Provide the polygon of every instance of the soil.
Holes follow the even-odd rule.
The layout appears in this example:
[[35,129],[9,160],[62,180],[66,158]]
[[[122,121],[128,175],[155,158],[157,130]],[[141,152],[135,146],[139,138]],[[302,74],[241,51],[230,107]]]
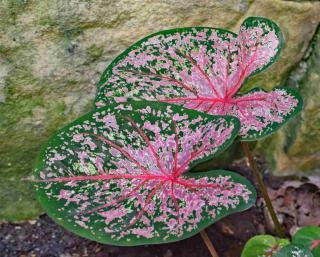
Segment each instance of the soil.
[[[174,243],[159,245],[149,245],[133,247],[120,247],[100,244],[86,239],[81,238],[67,231],[55,223],[47,216],[47,215],[43,215],[35,221],[29,221],[17,224],[4,223],[0,225],[0,257],[7,257],[129,257],[211,257],[199,234],[188,239]],[[320,225],[314,223],[320,222],[315,219],[320,213],[320,192],[318,182],[312,183],[306,178],[302,180],[299,178],[275,178],[267,174],[267,170],[263,162],[259,158],[260,168],[265,172],[264,176],[280,218],[282,218],[288,237],[293,229],[306,224],[313,225]],[[242,249],[246,241],[254,235],[266,233],[273,234],[273,228],[268,224],[272,224],[268,218],[263,202],[258,194],[257,204],[252,208],[244,212],[232,215],[223,219],[211,226],[206,230],[220,257],[240,257]],[[241,162],[228,168],[240,173],[253,181],[250,170],[245,162]],[[309,203],[313,206],[307,206],[308,212],[300,211],[301,205],[297,199],[297,194],[302,195],[301,199],[311,198],[316,200]]]

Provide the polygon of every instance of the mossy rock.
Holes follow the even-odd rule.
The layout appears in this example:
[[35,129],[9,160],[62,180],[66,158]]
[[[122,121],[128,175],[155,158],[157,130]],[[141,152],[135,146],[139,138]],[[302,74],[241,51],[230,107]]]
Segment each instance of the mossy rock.
[[292,71],[287,82],[288,85],[298,88],[304,100],[304,106],[300,115],[295,119],[289,122],[286,127],[274,136],[268,139],[260,145],[261,151],[267,151],[268,158],[273,164],[274,170],[279,174],[307,174],[316,173],[320,174],[320,100],[320,92],[319,88],[320,82],[320,27],[319,27],[310,46],[304,59],[297,68]]

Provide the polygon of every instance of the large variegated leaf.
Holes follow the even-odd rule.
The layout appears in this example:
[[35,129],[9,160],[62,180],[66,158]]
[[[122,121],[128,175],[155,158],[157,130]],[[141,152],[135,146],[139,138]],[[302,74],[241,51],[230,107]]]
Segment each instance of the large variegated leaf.
[[134,44],[114,60],[105,71],[98,85],[98,92],[95,106],[100,107],[116,102],[123,102],[133,100],[145,100],[160,101],[179,105],[211,114],[220,115],[229,114],[238,117],[241,122],[241,129],[240,134],[243,140],[254,140],[265,136],[273,132],[289,118],[299,111],[301,107],[301,100],[298,94],[288,89],[276,89],[269,93],[260,91],[252,92],[242,96],[237,95],[238,90],[247,78],[271,65],[279,54],[282,44],[282,35],[278,26],[266,18],[252,17],[245,20],[241,27],[238,35],[222,29],[215,29],[203,27],[185,28],[163,31],[149,36]]
[[246,179],[232,172],[220,170],[193,174],[187,172],[190,167],[215,155],[232,143],[238,132],[240,125],[236,118],[225,116],[214,117],[191,110],[162,103],[133,102],[101,108],[79,119],[56,134],[43,149],[37,167],[34,180],[39,200],[49,215],[57,222],[77,234],[100,242],[121,245],[131,245],[169,242],[179,240],[193,235],[214,222],[229,214],[247,209],[255,202],[255,189]]

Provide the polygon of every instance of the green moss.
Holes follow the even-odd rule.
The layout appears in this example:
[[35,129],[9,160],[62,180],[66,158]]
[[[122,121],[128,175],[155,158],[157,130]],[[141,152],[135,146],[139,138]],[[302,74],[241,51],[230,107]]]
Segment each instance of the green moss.
[[13,178],[13,177],[9,179],[3,178],[0,181],[0,203],[1,201],[0,210],[0,222],[3,221],[14,222],[24,220],[32,219],[38,216],[43,212],[40,206],[36,200],[32,188],[31,184],[21,180],[20,178]]
[[80,27],[73,27],[72,25],[63,23],[64,24],[59,24],[59,30],[62,36],[67,40],[71,40],[77,37],[82,34],[83,34],[83,29]]
[[53,26],[57,25],[56,21],[49,16],[41,16],[39,19],[39,25],[42,26]]
[[1,15],[0,16],[0,24],[3,25],[14,24],[18,15],[23,12],[26,7],[27,6],[29,1],[23,0],[3,0],[2,2],[1,0],[0,11]]
[[4,45],[0,43],[0,55],[4,57],[8,52],[9,51],[8,47],[7,47]]
[[[6,79],[5,84],[6,103],[0,104],[0,111],[1,115],[0,124],[0,154],[1,158],[0,165],[0,221],[5,220],[12,222],[22,220],[33,218],[39,215],[42,211],[34,196],[31,184],[21,179],[30,175],[34,168],[34,164],[41,146],[51,135],[73,118],[64,114],[66,107],[63,98],[59,100],[54,97],[50,97],[53,88],[59,89],[59,83],[53,84],[41,80],[33,76],[29,68],[19,65],[10,71]],[[40,115],[36,112],[40,109]]]
[[87,48],[86,52],[91,61],[94,61],[98,59],[102,56],[103,52],[103,47],[98,47],[98,46],[94,44],[92,45],[91,46]]
[[[0,147],[1,162],[0,163],[0,174],[1,178],[0,189],[0,220],[15,221],[33,218],[39,215],[42,211],[35,199],[31,184],[21,179],[31,174],[34,168],[34,164],[42,144],[57,130],[70,121],[63,113],[65,109],[64,103],[57,101],[56,102],[44,103],[43,96],[31,99],[25,99],[14,105],[11,104],[1,105],[0,112],[5,114],[3,119],[0,122],[0,140],[2,143]],[[28,120],[32,115],[32,110],[42,105],[47,109],[45,123],[41,125],[33,124],[27,124],[24,129],[21,129],[22,124],[18,125],[24,118]]]

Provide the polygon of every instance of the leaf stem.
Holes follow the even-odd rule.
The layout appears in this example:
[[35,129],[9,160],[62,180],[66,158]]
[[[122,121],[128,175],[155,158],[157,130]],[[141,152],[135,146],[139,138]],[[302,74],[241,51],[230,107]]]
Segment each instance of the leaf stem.
[[205,230],[202,230],[200,233],[200,234],[210,253],[212,257],[219,257],[218,254],[213,245]]
[[309,249],[311,251],[312,251],[319,246],[320,246],[320,239],[318,239],[313,241],[312,242],[312,243]]
[[249,147],[248,143],[241,141],[241,144],[245,153],[247,157],[252,171],[255,176],[259,186],[259,188],[265,201],[268,210],[275,226],[275,229],[277,233],[280,238],[285,238],[285,233],[282,227],[281,226],[274,209],[272,205],[272,203],[267,191],[266,187],[264,183],[261,175],[258,169],[257,164]]

